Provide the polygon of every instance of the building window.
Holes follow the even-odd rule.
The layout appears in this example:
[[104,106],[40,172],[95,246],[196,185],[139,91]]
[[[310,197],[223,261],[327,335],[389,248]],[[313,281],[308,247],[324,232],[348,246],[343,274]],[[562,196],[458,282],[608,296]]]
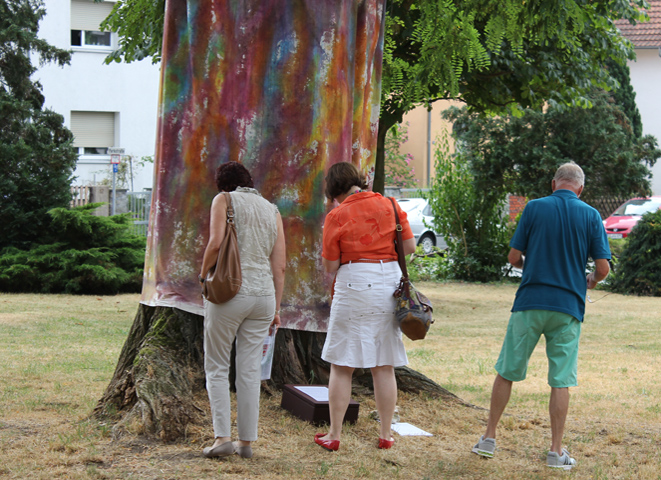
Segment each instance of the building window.
[[79,155],[99,155],[108,156],[108,147],[78,147],[78,151]]
[[71,46],[88,47],[102,47],[109,48],[112,46],[111,41],[111,32],[90,31],[76,30],[71,30]]
[[112,36],[111,32],[104,32],[100,31],[100,25],[107,16],[111,13],[114,3],[106,1],[96,2],[89,0],[71,0],[71,46],[96,50],[102,50],[107,51],[112,49]]
[[115,112],[109,112],[77,111],[71,111],[71,130],[74,136],[74,146],[78,148],[78,151],[81,156],[92,156],[101,159],[100,157],[109,157],[107,148],[115,146]]

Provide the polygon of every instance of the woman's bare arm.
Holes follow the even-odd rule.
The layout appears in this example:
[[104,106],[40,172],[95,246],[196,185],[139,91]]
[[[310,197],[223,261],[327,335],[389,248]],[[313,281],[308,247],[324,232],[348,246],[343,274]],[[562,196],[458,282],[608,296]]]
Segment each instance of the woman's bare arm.
[[276,303],[276,313],[270,326],[279,326],[281,322],[279,310],[280,311],[282,297],[284,288],[284,284],[286,263],[286,246],[282,219],[280,214],[277,212],[277,235],[276,242],[270,256],[270,262],[274,280]]

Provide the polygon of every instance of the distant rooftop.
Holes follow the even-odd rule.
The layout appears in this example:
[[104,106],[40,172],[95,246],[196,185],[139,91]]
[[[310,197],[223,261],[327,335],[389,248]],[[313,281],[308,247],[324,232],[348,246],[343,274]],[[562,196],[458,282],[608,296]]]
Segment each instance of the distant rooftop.
[[650,6],[647,12],[650,18],[648,22],[639,23],[635,25],[631,25],[627,20],[618,20],[616,24],[624,36],[632,42],[636,48],[657,48],[661,47],[661,0],[647,0]]

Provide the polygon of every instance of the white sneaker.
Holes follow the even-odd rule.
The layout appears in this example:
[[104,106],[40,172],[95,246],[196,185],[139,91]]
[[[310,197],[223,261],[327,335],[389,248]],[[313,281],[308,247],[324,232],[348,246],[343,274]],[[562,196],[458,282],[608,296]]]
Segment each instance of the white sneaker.
[[493,458],[496,446],[496,440],[492,438],[484,438],[484,436],[481,436],[477,444],[472,448],[472,452],[484,457]]
[[548,452],[547,457],[547,466],[551,468],[569,470],[576,465],[576,460],[570,456],[569,452],[565,449],[562,449],[562,455],[558,455],[557,453],[552,451]]

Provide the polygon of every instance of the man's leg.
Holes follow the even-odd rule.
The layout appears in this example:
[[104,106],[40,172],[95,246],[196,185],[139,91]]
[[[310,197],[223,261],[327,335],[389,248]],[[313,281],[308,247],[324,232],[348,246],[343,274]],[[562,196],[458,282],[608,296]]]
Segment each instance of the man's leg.
[[509,401],[513,382],[525,380],[526,376],[528,361],[539,339],[541,332],[533,318],[530,318],[534,311],[519,311],[511,314],[502,348],[495,366],[498,373],[493,385],[490,403],[490,410],[485,434],[472,449],[474,453],[486,457],[493,457],[496,445],[495,441],[497,426],[502,415]]
[[549,365],[548,382],[551,388],[549,407],[552,435],[552,442],[550,451],[562,456],[562,442],[569,403],[569,387],[577,385],[577,361],[581,327],[581,323],[570,315],[559,312],[547,312],[548,316],[547,325],[544,332],[546,339],[546,348]]
[[569,392],[568,388],[552,388],[550,397],[549,410],[551,424],[552,440],[551,451],[555,452],[559,455],[562,455],[562,440],[564,432],[564,428],[569,406]]
[[509,401],[513,382],[505,379],[501,375],[497,375],[493,385],[490,405],[490,409],[486,431],[483,438],[496,438],[496,429],[503,412]]

